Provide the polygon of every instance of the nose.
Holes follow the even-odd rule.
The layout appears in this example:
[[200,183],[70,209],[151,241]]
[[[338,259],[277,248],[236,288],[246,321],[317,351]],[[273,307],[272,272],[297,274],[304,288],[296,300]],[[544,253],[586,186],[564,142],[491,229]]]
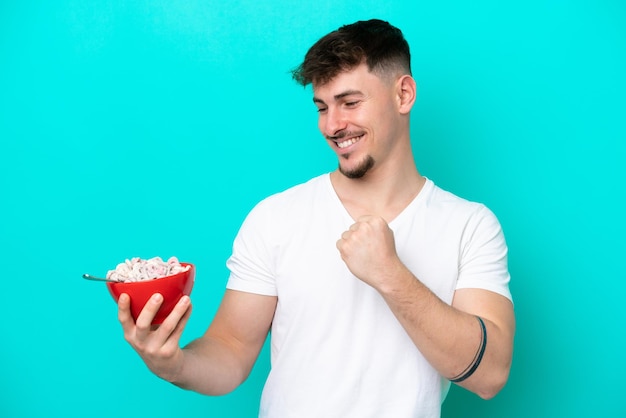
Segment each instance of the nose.
[[335,136],[341,131],[346,129],[347,123],[343,113],[340,109],[334,108],[329,107],[323,114],[320,114],[319,123],[319,128],[323,135],[327,136]]

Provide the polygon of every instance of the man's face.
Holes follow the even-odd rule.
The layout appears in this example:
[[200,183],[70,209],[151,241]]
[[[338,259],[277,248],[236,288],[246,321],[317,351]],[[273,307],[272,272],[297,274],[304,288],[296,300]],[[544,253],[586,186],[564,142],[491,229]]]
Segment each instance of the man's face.
[[314,96],[313,100],[319,111],[318,127],[331,147],[338,154],[340,172],[350,178],[360,178],[384,162],[391,152],[398,129],[396,103],[394,99],[394,81],[385,81],[378,76],[369,72],[366,65],[363,64],[353,69],[339,74],[329,82],[321,85],[313,85]]

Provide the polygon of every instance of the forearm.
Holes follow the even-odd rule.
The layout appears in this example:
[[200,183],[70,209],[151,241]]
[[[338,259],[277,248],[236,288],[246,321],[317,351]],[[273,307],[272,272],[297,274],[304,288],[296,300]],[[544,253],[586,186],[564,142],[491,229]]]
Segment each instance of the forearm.
[[[511,361],[512,336],[509,331],[493,320],[492,315],[484,315],[480,312],[470,312],[461,310],[444,303],[404,267],[395,272],[395,277],[378,290],[384,298],[392,311],[425,358],[445,377],[451,379],[463,375],[477,359],[481,345],[481,341],[486,337],[484,352],[479,365],[471,375],[458,384],[485,398],[493,397],[502,387],[507,380]],[[480,316],[485,326],[485,334],[475,316]]]
[[220,306],[210,327],[202,337],[192,342],[182,349],[182,365],[169,381],[183,388],[210,395],[221,395],[230,392],[239,386],[248,376],[266,340],[274,314],[278,298],[250,293],[227,290]]
[[173,376],[164,376],[164,378],[179,387],[208,395],[218,396],[231,392],[241,384],[247,377],[252,366],[246,363],[233,347],[224,342],[217,339],[205,336],[201,339],[195,340],[182,349],[181,369]]

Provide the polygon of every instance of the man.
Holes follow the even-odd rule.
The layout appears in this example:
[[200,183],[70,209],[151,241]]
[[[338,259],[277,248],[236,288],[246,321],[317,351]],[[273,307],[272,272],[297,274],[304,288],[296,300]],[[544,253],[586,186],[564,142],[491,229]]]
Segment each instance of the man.
[[409,47],[400,31],[386,22],[371,20],[347,25],[323,37],[309,50],[302,65],[294,71],[294,78],[303,85],[311,83],[319,116],[319,129],[338,158],[338,169],[266,199],[252,210],[237,235],[228,264],[231,274],[221,306],[206,333],[181,350],[178,341],[191,311],[189,298],[183,298],[164,323],[155,331],[149,325],[162,300],[155,294],[135,323],[130,317],[128,296],[119,299],[119,316],[126,338],[155,374],[179,386],[214,396],[232,391],[246,379],[271,328],[271,368],[262,396],[260,417],[437,417],[451,380],[485,398],[493,397],[506,383],[511,363],[514,328],[514,315],[508,286],[507,249],[498,220],[484,205],[465,201],[436,187],[432,181],[420,175],[414,163],[409,134],[410,111],[416,98],[416,84],[411,76]]

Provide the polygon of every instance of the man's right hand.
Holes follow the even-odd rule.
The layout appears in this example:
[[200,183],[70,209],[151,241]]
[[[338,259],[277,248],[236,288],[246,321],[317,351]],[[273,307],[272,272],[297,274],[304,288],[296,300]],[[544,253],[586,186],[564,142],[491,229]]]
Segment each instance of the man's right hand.
[[148,301],[136,321],[132,317],[130,310],[130,297],[126,294],[122,294],[118,301],[118,319],[122,326],[125,339],[141,357],[149,369],[158,376],[170,382],[175,381],[183,366],[183,352],[180,346],[180,339],[191,313],[191,302],[189,296],[183,296],[169,315],[160,326],[151,326],[152,321],[163,301],[163,296],[157,293]]
[[126,294],[121,295],[118,302],[118,317],[124,331],[125,338],[141,357],[151,371],[163,379],[183,388],[208,395],[222,395],[230,392],[240,385],[248,376],[263,346],[272,323],[277,304],[277,297],[261,295],[231,290],[227,290],[213,321],[203,336],[194,340],[181,349],[180,338],[191,313],[191,303],[189,297],[183,296],[170,314],[159,327],[151,327],[151,323],[162,302],[162,295],[153,295],[134,322],[130,312],[130,297]]

